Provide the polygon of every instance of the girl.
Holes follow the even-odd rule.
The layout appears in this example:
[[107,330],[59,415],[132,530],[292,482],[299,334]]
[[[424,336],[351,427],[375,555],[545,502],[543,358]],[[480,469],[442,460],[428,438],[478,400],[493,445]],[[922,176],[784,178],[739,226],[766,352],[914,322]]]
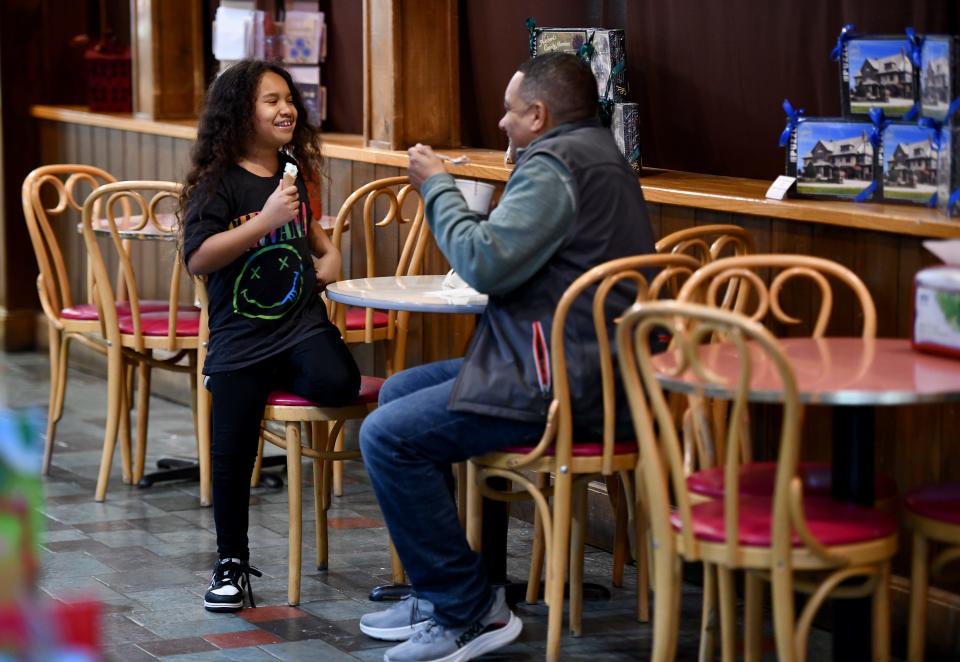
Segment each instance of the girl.
[[[303,176],[316,177],[321,165],[319,130],[308,124],[301,96],[287,71],[271,62],[245,60],[224,71],[209,89],[180,202],[183,259],[190,273],[207,275],[210,337],[204,370],[212,396],[212,444],[213,502],[219,558],[203,602],[209,611],[236,611],[243,607],[250,574],[261,576],[250,564],[247,538],[250,478],[257,451],[262,416],[269,391],[284,389],[320,404],[337,407],[354,399],[359,391],[360,373],[336,327],[329,322],[318,291],[338,276],[341,258],[322,229],[313,222]],[[283,184],[282,172],[292,162],[300,168],[294,185]]]

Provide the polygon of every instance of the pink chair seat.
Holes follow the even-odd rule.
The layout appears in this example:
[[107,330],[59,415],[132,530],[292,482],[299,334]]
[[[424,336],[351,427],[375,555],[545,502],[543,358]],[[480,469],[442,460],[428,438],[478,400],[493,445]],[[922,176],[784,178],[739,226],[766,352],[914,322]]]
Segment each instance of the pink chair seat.
[[[351,307],[346,310],[345,316],[346,330],[360,330],[365,328],[365,316],[366,308],[355,308]],[[389,319],[388,314],[380,311],[373,311],[373,327],[383,327],[387,326]]]
[[922,487],[910,492],[905,499],[906,508],[917,515],[950,524],[960,525],[960,483],[953,483],[941,485]]
[[[601,456],[603,452],[603,443],[599,442],[587,442],[579,443],[575,442],[572,446],[572,457],[594,457]],[[614,455],[621,455],[635,453],[639,450],[636,441],[617,441],[614,446]],[[534,451],[535,445],[525,445],[521,446],[511,446],[496,452],[502,452],[520,454],[526,454]],[[555,448],[552,444],[547,450],[545,455],[550,456],[555,456]]]
[[[827,498],[812,497],[804,500],[804,511],[811,535],[822,544],[830,546],[860,543],[887,537],[896,533],[896,520],[889,513]],[[771,518],[772,498],[743,496],[739,500],[739,531],[740,543],[745,546],[771,547]],[[714,500],[695,505],[691,509],[694,537],[707,542],[724,542],[726,538],[724,518],[724,508],[722,500]],[[675,512],[671,514],[671,522],[675,530],[681,530],[682,522],[679,513]],[[793,546],[801,546],[800,539],[794,534]]]
[[[349,404],[370,404],[378,400],[380,390],[385,380],[381,378],[369,376],[362,376],[358,398]],[[272,391],[268,397],[267,404],[273,406],[316,407],[320,406],[298,395],[284,391]]]
[[[773,495],[776,476],[776,462],[757,462],[745,464],[740,467],[739,490],[741,495],[760,496],[769,496]],[[830,463],[810,462],[801,462],[798,466],[798,473],[803,481],[804,495],[811,496],[830,497],[832,485],[831,468]],[[712,498],[721,498],[724,493],[724,469],[719,467],[703,470],[692,474],[688,479],[688,488],[692,493]],[[897,493],[897,485],[891,476],[877,472],[875,480],[875,499],[882,500],[894,498]]]
[[[141,312],[140,318],[143,336],[166,336],[168,332],[169,312],[165,309],[161,311],[149,312]],[[181,337],[197,336],[199,332],[200,320],[200,312],[194,309],[176,314],[176,336]],[[120,316],[118,321],[119,331],[124,334],[134,334],[134,323],[133,316]]]
[[[82,321],[95,321],[99,319],[98,311],[96,306],[91,304],[78,304],[61,310],[61,318]],[[147,312],[166,311],[169,303],[165,300],[142,300],[140,303],[141,312]],[[130,315],[130,306],[129,302],[117,302],[117,310],[119,315]],[[194,311],[198,309],[191,305],[185,304],[178,306],[178,310],[185,312]]]

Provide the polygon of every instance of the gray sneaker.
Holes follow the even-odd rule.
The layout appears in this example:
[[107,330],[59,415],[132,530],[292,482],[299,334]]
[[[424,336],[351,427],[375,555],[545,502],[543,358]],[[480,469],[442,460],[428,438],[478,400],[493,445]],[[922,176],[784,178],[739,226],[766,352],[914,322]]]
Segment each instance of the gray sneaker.
[[359,622],[359,628],[364,634],[377,639],[388,641],[405,641],[425,627],[432,617],[434,612],[433,604],[427,600],[418,598],[413,595],[407,595],[388,609],[363,615]]
[[522,620],[510,611],[505,601],[504,592],[502,587],[495,592],[494,602],[488,611],[474,623],[468,627],[451,628],[445,627],[432,620],[407,641],[386,651],[384,662],[462,662],[473,659],[509,644],[518,637],[522,629]]

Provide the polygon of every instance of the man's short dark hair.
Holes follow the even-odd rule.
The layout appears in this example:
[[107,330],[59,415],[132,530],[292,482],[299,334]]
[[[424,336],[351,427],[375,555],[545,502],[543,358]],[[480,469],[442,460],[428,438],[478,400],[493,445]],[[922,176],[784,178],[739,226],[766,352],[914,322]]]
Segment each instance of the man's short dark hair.
[[542,101],[549,109],[555,123],[559,124],[581,120],[596,116],[598,109],[598,92],[596,79],[589,66],[576,55],[555,52],[541,55],[525,62],[517,70],[524,75],[518,92],[520,97],[527,103]]

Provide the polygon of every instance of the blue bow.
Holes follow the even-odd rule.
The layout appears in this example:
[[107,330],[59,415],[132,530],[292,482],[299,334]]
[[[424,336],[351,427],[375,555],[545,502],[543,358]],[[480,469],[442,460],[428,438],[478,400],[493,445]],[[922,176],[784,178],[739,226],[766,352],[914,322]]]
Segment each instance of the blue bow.
[[927,202],[926,205],[929,208],[936,208],[938,201],[938,193],[934,192],[933,194]]
[[855,202],[863,202],[867,200],[873,193],[877,187],[877,181],[872,181],[869,185],[858,194],[854,199]]
[[922,48],[925,37],[917,34],[912,27],[906,27],[905,32],[908,40],[911,46],[911,59],[914,66],[919,70],[922,66]]
[[594,32],[590,34],[588,39],[578,48],[576,55],[584,61],[585,63],[590,64],[592,58],[595,51],[592,42],[596,34],[595,30]]
[[874,149],[878,149],[884,129],[890,124],[890,120],[886,120],[883,110],[877,107],[869,109],[868,116],[873,124],[873,128],[869,139]]
[[953,116],[960,110],[960,97],[956,97],[949,105],[944,119],[944,123],[952,123]]
[[947,202],[946,210],[949,215],[952,211],[960,202],[960,189],[955,189],[951,194]]
[[931,143],[936,150],[939,151],[941,142],[941,136],[943,125],[942,123],[932,118],[922,117],[918,122],[918,126],[931,130],[932,134],[931,139]]
[[911,121],[915,119],[919,115],[920,109],[920,105],[918,102],[914,102],[910,109],[903,117],[903,121]]
[[791,134],[796,128],[805,111],[802,109],[794,110],[788,99],[784,99],[782,106],[787,116],[786,125],[779,138],[779,146],[783,147],[789,142]]
[[838,37],[836,45],[831,51],[830,56],[833,61],[839,61],[841,58],[845,42],[855,36],[853,32],[855,29],[855,25],[851,24],[846,24],[843,27]]

